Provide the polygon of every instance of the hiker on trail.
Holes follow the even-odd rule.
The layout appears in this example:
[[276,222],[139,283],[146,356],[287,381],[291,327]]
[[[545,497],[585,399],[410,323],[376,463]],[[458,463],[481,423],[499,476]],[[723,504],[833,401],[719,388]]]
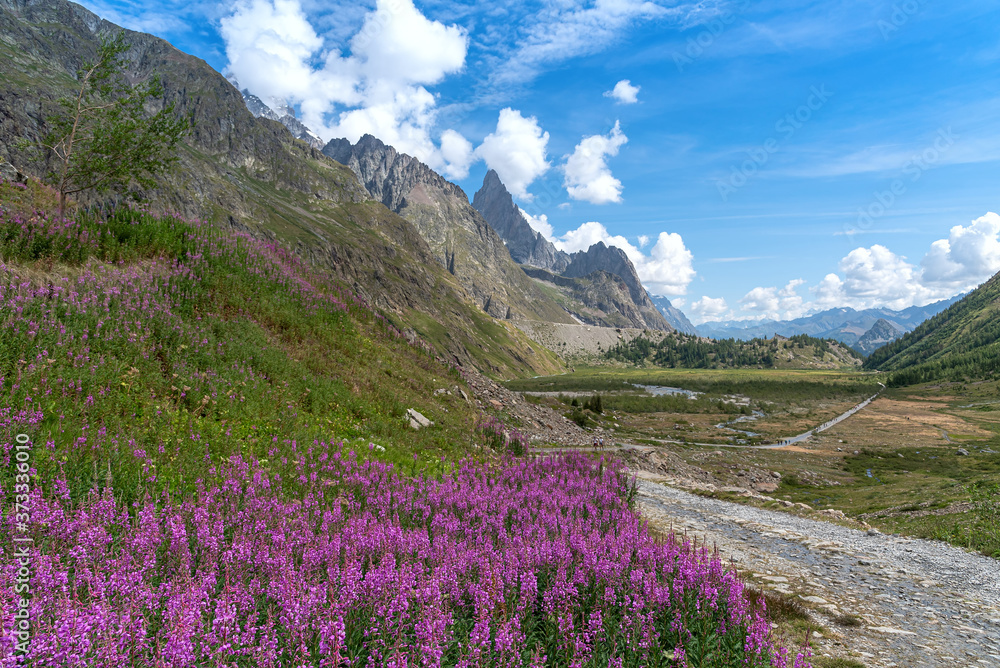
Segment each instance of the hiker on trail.
[[602,450],[604,446],[604,441],[603,437],[600,437],[599,442],[600,440],[600,444],[599,446]]

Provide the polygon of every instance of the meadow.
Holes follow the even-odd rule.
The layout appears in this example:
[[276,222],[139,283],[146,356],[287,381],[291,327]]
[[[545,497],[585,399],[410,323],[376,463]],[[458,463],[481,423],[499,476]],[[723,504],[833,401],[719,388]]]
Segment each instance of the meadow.
[[[514,427],[479,412],[450,387],[467,388],[459,369],[442,362],[425,346],[411,344],[395,324],[346,289],[284,249],[227,228],[127,208],[82,211],[65,220],[52,215],[52,193],[39,186],[0,185],[0,456],[0,592],[0,665],[52,666],[806,666],[808,657],[774,644],[766,612],[715,555],[674,539],[653,537],[631,507],[634,488],[617,464],[574,456],[523,458],[528,442]],[[402,417],[413,406],[436,422],[415,432]],[[31,617],[24,627],[16,619],[22,609]]]
[[[808,430],[843,412],[879,389],[874,374],[848,371],[756,369],[669,369],[657,370],[602,367],[579,367],[571,374],[511,380],[505,386],[515,391],[546,394],[533,400],[546,403],[565,413],[575,395],[601,395],[606,410],[604,416],[588,415],[592,422],[614,430],[617,435],[645,442],[682,441],[725,444],[743,438],[715,427],[758,410],[765,414],[743,427],[761,435],[754,440],[773,442]],[[635,385],[674,387],[700,393],[695,399],[682,396],[652,396]]]

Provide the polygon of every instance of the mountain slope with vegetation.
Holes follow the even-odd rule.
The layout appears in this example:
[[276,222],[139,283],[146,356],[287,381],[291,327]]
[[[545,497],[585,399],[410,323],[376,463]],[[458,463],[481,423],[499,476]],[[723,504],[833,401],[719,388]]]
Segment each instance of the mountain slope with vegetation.
[[838,342],[801,335],[786,339],[782,337],[744,341],[735,339],[713,340],[675,332],[656,340],[643,336],[619,344],[605,352],[605,358],[641,366],[648,365],[670,368],[694,368],[719,369],[732,368],[829,369],[860,366],[863,360],[860,354]]
[[[563,367],[552,353],[532,343],[515,328],[486,315],[465,288],[439,262],[414,225],[374,201],[350,170],[295,138],[280,123],[251,115],[239,91],[201,60],[182,53],[157,37],[125,30],[129,79],[142,82],[158,74],[164,87],[164,103],[174,103],[178,114],[190,118],[194,126],[180,147],[178,168],[161,180],[158,188],[142,193],[152,210],[177,212],[187,218],[211,221],[287,247],[316,265],[328,269],[366,301],[383,310],[397,326],[427,340],[444,354],[497,376],[553,372]],[[21,0],[0,0],[0,58],[6,63],[0,73],[0,154],[27,175],[44,176],[51,168],[44,153],[32,147],[48,132],[47,119],[58,111],[57,99],[76,87],[75,73],[84,62],[94,58],[101,36],[111,36],[122,30],[78,5],[60,0],[38,3]]]
[[959,301],[894,342],[875,351],[865,362],[865,368],[891,372],[891,384],[905,385],[940,379],[959,380],[966,378],[977,379],[992,377],[1000,370],[1000,273]]

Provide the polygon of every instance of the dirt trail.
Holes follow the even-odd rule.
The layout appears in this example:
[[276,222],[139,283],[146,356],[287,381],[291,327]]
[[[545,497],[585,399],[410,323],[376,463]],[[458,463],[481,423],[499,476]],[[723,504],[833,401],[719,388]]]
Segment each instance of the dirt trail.
[[[856,658],[869,668],[908,667],[1000,667],[1000,562],[940,543],[858,530],[793,515],[698,496],[667,486],[650,474],[640,473],[639,510],[657,530],[683,532],[701,542],[717,545],[726,560],[730,560],[757,585],[801,597],[819,623],[829,630],[825,637],[813,639],[814,654]],[[857,615],[860,626],[845,626],[835,621],[839,615]]]

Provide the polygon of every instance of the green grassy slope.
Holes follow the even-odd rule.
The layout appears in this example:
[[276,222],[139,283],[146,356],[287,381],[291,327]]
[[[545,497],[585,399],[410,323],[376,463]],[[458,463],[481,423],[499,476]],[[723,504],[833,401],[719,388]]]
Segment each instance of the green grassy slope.
[[877,350],[866,360],[865,368],[893,372],[891,378],[892,384],[903,385],[939,379],[985,378],[993,376],[1000,368],[1000,276],[998,274],[962,299],[894,342]]
[[[220,461],[236,454],[273,465],[277,473],[285,466],[276,453],[288,442],[341,441],[371,457],[433,470],[444,456],[452,461],[469,453],[479,411],[452,388],[468,389],[459,372],[426,349],[414,345],[375,310],[340,285],[337,279],[279,248],[224,228],[121,209],[108,216],[81,215],[66,225],[36,207],[53,195],[35,185],[26,190],[0,183],[0,382],[5,400],[0,406],[0,436],[10,444],[15,433],[30,432],[39,446],[34,461],[40,481],[53,481],[64,470],[74,499],[105,483],[130,498],[166,491],[191,492],[210,477]],[[417,409],[436,424],[415,432],[403,418],[407,408]]]

